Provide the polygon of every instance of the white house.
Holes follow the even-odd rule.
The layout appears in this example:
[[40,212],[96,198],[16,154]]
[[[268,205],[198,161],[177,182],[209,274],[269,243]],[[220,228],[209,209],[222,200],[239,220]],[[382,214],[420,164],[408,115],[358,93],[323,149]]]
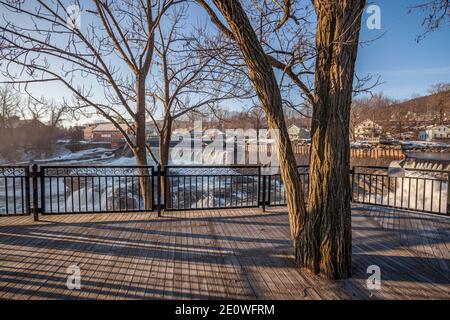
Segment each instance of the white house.
[[297,126],[293,124],[288,129],[288,133],[291,140],[292,141],[294,141],[302,139],[306,139],[310,138],[310,134],[309,131],[303,128]]
[[369,119],[366,119],[355,127],[354,132],[355,136],[358,138],[368,138],[375,137],[379,135],[381,131],[381,126],[380,126],[373,121]]
[[447,126],[443,125],[440,125],[436,126],[432,126],[428,127],[425,129],[420,131],[418,136],[419,140],[423,140],[444,139],[449,139],[450,137],[450,128]]

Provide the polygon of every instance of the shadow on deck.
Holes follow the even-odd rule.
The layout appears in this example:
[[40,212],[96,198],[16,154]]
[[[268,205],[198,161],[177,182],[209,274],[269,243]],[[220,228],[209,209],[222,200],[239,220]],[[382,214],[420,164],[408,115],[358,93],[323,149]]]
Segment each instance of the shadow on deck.
[[[284,207],[263,214],[257,209],[178,212],[165,213],[162,218],[157,218],[154,213],[135,213],[46,216],[38,223],[33,223],[30,217],[0,218],[0,299],[128,299],[132,298],[201,299],[229,298],[274,299],[450,299],[450,218],[369,207],[358,206],[353,208],[353,279],[331,282],[295,269],[291,244],[288,238],[288,222]],[[371,291],[366,288],[367,268],[370,264],[381,267],[382,290]],[[66,288],[67,268],[76,264],[81,270],[81,290],[70,290]]]

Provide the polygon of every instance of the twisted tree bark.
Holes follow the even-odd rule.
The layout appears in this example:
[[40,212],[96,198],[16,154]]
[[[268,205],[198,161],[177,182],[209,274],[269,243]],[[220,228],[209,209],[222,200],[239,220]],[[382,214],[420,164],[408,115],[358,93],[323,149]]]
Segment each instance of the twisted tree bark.
[[208,6],[204,0],[196,0],[205,9],[217,27],[236,42],[241,51],[249,73],[249,77],[265,111],[270,128],[279,130],[279,155],[281,175],[284,183],[290,226],[291,237],[294,243],[296,259],[299,266],[317,274],[336,279],[351,276],[351,224],[349,166],[349,123],[354,71],[362,13],[366,0],[313,0],[317,16],[317,33],[316,37],[317,51],[315,81],[315,92],[312,98],[314,107],[311,136],[312,136],[309,198],[307,211],[305,207],[302,187],[283,115],[281,96],[272,67],[277,67],[273,60],[265,54],[249,21],[239,1],[233,0],[212,0],[228,23],[230,30],[226,29]]
[[148,166],[146,144],[146,121],[145,114],[146,110],[145,95],[145,79],[137,75],[136,86],[136,113],[135,118],[136,146],[133,150],[136,160],[136,165],[143,167],[138,169],[140,188],[144,203],[144,208],[147,210],[151,210],[153,206],[152,187],[151,181],[149,178],[149,172],[148,168],[142,168]]
[[305,226],[298,239],[296,257],[299,265],[325,277],[337,279],[351,277],[351,209],[350,205],[351,189],[349,177],[350,161],[349,123],[355,65],[361,20],[365,0],[348,0],[344,1],[324,0],[314,0],[317,17],[316,45],[317,49],[315,80],[314,106],[311,133],[310,174],[308,205]]
[[301,223],[305,220],[306,209],[303,188],[297,170],[296,160],[293,151],[286,126],[283,112],[281,94],[271,65],[254,31],[246,14],[239,1],[231,0],[214,0],[215,5],[223,15],[233,33],[233,37],[241,51],[248,70],[248,74],[257,95],[266,114],[269,128],[278,130],[278,155],[280,166],[280,172],[283,180],[285,191],[289,217],[291,238],[295,246],[301,229]]

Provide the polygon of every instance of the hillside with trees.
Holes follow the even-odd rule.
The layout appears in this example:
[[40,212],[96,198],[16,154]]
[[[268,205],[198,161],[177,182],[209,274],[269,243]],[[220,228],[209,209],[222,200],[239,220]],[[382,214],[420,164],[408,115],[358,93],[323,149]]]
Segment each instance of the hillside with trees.
[[365,120],[369,119],[381,126],[383,135],[397,138],[401,138],[401,134],[415,136],[419,130],[431,125],[446,124],[450,124],[450,84],[436,84],[431,87],[429,91],[430,95],[417,97],[404,101],[397,101],[385,96],[382,94],[374,94],[373,96],[354,100],[352,107],[352,118],[351,123],[353,127]]

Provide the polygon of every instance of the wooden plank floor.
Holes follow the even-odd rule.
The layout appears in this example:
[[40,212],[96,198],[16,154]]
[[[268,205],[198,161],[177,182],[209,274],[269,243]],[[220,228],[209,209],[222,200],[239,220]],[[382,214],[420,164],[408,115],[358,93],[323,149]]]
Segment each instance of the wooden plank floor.
[[[338,281],[328,281],[297,270],[294,264],[291,245],[288,239],[288,220],[283,207],[262,214],[260,209],[251,209],[181,212],[165,213],[160,219],[153,213],[135,213],[45,216],[37,224],[29,217],[0,217],[0,299],[216,299],[220,298],[285,299],[450,299],[450,218],[359,206],[353,208],[353,279]],[[370,264],[381,267],[382,288],[376,292],[366,288],[367,268]],[[67,268],[76,264],[81,270],[81,290],[70,290],[66,288]]]

